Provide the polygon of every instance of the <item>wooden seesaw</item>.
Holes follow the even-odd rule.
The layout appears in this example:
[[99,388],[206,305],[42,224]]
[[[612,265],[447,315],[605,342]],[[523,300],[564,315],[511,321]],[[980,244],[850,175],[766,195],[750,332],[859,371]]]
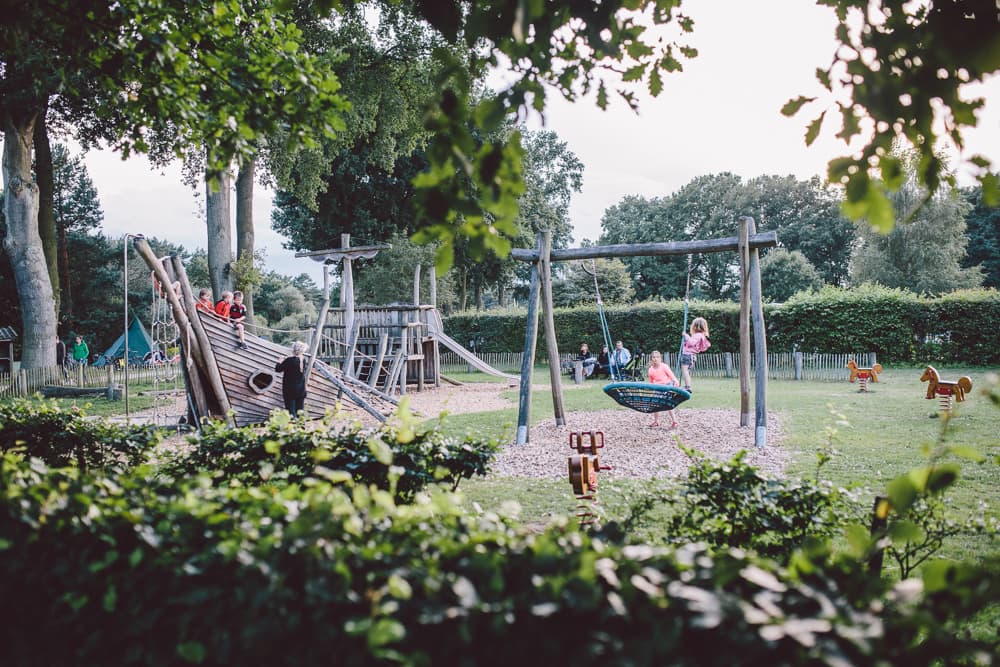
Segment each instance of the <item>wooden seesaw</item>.
[[[570,448],[576,450],[577,454],[568,457],[569,479],[578,502],[577,515],[580,526],[597,524],[599,518],[593,507],[598,504],[597,491],[597,473],[601,470],[609,470],[611,466],[604,466],[600,464],[597,450],[604,447],[604,434],[600,431],[591,431],[587,433],[571,432],[569,440]],[[584,441],[585,434],[589,439],[589,443]],[[588,500],[590,504],[583,503]]]
[[961,402],[965,400],[965,395],[972,390],[972,380],[967,376],[962,376],[956,381],[941,380],[938,371],[932,366],[927,365],[920,379],[921,382],[927,381],[929,383],[925,399],[931,400],[937,397],[940,412],[950,414],[953,408],[953,402]]
[[849,382],[853,383],[859,380],[859,392],[868,392],[868,382],[878,382],[878,375],[882,372],[883,368],[880,363],[875,363],[871,368],[860,368],[853,359],[849,359],[846,366],[850,371]]

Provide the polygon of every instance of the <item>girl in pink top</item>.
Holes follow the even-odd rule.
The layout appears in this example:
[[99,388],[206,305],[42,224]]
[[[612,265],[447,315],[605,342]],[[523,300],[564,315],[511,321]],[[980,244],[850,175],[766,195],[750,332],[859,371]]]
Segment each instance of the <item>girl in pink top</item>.
[[[650,365],[648,369],[648,374],[649,382],[653,384],[677,385],[677,378],[668,366],[662,363],[662,357],[660,351],[653,351],[650,355]],[[675,428],[679,425],[675,418],[672,410],[666,410],[671,419],[671,428]],[[653,412],[653,422],[648,425],[650,427],[659,427],[659,413]]]
[[684,389],[691,393],[691,378],[690,373],[695,364],[697,354],[704,352],[711,346],[707,321],[702,316],[694,319],[690,327],[690,334],[683,332],[682,356],[681,360]]

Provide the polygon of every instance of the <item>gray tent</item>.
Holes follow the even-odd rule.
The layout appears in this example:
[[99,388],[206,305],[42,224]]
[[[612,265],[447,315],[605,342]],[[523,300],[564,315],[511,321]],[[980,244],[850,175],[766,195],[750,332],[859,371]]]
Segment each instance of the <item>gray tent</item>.
[[[141,359],[153,349],[153,343],[149,334],[137,316],[133,318],[128,333],[129,355],[131,359]],[[123,333],[114,342],[98,359],[93,365],[98,366],[104,366],[108,361],[124,356],[125,349],[125,334]]]

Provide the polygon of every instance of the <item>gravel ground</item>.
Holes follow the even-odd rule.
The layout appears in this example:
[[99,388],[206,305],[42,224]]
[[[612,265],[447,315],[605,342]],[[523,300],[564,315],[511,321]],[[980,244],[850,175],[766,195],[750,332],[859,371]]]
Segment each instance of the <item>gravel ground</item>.
[[[557,426],[551,416],[535,425],[529,432],[529,444],[521,446],[506,445],[491,469],[495,475],[534,478],[565,478],[567,474],[567,457],[575,452],[569,447],[570,433],[602,432],[605,446],[600,456],[602,465],[610,465],[611,469],[600,473],[611,477],[651,478],[683,476],[688,469],[689,459],[676,444],[680,442],[716,460],[727,460],[742,448],[748,451],[746,462],[770,474],[781,475],[789,456],[780,446],[783,434],[779,417],[773,413],[768,414],[767,447],[758,450],[754,448],[754,427],[739,428],[739,410],[697,409],[697,397],[675,410],[679,427],[671,430],[669,415],[660,413],[660,427],[649,428],[653,416],[622,408],[612,408],[567,413],[565,426]],[[452,414],[516,408],[516,404],[500,396],[508,387],[495,384],[470,384],[460,387],[447,387],[410,395],[412,409],[433,417],[445,409]],[[536,386],[537,391],[549,392],[548,385]]]
[[[492,474],[500,476],[565,479],[567,472],[567,457],[574,453],[569,444],[571,433],[602,432],[605,446],[600,455],[602,465],[611,466],[602,476],[636,478],[682,477],[688,469],[689,459],[677,446],[679,442],[717,460],[727,460],[742,448],[749,452],[745,460],[766,473],[782,475],[789,456],[781,446],[783,435],[780,418],[774,412],[768,415],[767,447],[758,450],[754,446],[753,427],[739,428],[739,410],[698,409],[696,397],[674,411],[680,426],[671,430],[669,416],[661,412],[659,428],[649,428],[652,416],[627,409],[614,407],[566,414],[566,426],[557,426],[550,415],[530,429],[528,445],[507,444],[492,467]],[[515,420],[517,403],[500,395],[516,388],[498,383],[471,383],[456,387],[449,385],[408,394],[411,410],[425,416],[434,417],[445,411],[452,414],[510,409]],[[185,409],[183,396],[165,398],[158,408],[133,414],[159,423],[174,424]],[[533,391],[549,393],[549,385],[536,385]],[[349,417],[366,421],[364,412]]]

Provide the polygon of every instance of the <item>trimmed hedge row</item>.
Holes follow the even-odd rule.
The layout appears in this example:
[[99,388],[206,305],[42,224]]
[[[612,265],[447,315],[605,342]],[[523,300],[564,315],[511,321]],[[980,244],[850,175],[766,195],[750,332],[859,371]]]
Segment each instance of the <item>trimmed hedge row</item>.
[[1000,592],[996,567],[952,564],[936,569],[933,577],[889,586],[865,570],[863,557],[834,557],[821,545],[797,554],[790,571],[736,549],[713,554],[694,544],[674,549],[624,545],[622,532],[611,529],[593,536],[555,525],[538,534],[519,533],[496,515],[467,516],[443,493],[400,507],[387,492],[318,481],[277,489],[215,486],[205,477],[165,485],[143,468],[110,479],[72,469],[52,470],[9,455],[0,462],[0,594],[9,612],[0,627],[5,665],[230,665],[234,664],[451,665],[570,664],[577,665],[895,664],[970,663],[996,649],[954,631],[954,622],[973,613]]
[[154,425],[117,425],[108,421],[87,419],[85,413],[78,408],[63,409],[55,402],[21,399],[16,399],[0,405],[0,452],[19,451],[27,456],[39,458],[52,466],[78,465],[83,468],[133,467],[143,462],[149,453],[161,440],[158,427]]
[[182,479],[202,473],[210,475],[217,483],[265,484],[282,486],[314,476],[317,465],[327,470],[344,471],[355,481],[393,492],[398,501],[408,500],[429,484],[444,483],[455,489],[461,480],[485,474],[500,445],[497,441],[469,434],[461,438],[444,435],[435,425],[420,426],[404,404],[389,422],[375,429],[363,427],[357,423],[346,425],[331,415],[318,422],[293,421],[287,412],[278,412],[262,427],[233,428],[221,422],[204,423],[201,434],[188,438],[190,446],[167,457],[160,469],[169,476]]
[[[850,289],[826,287],[819,291],[796,294],[784,304],[764,304],[769,351],[792,351],[831,353],[872,350],[885,362],[930,362],[981,365],[1000,364],[1000,292],[990,289],[961,290],[936,298],[919,297],[910,292],[868,284]],[[611,335],[635,351],[672,350],[679,347],[684,311],[683,302],[643,302],[632,306],[608,306],[605,311]],[[484,352],[520,351],[524,348],[525,310],[456,314],[445,319],[445,330],[458,341],[482,337]],[[602,337],[597,307],[578,307],[569,309],[555,309],[554,316],[561,352],[576,352],[581,342],[586,342],[599,351]],[[739,347],[739,305],[732,302],[690,302],[689,318],[704,316],[710,324],[713,351],[737,351]],[[545,354],[544,335],[540,329],[537,343],[539,356]]]

